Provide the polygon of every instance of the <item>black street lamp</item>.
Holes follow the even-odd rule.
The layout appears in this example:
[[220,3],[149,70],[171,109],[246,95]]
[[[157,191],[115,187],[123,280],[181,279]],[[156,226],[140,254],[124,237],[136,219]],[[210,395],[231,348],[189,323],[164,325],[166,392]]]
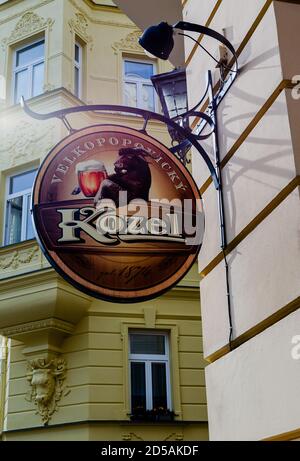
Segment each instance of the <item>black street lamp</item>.
[[[214,157],[215,155],[214,175],[217,179],[218,208],[219,214],[221,248],[223,252],[225,264],[229,322],[230,326],[229,341],[230,347],[232,340],[232,330],[231,308],[229,284],[229,270],[225,251],[227,246],[222,181],[222,174],[220,164],[217,111],[219,105],[238,75],[238,61],[234,47],[223,35],[207,27],[189,22],[181,21],[172,26],[165,21],[147,28],[139,39],[139,44],[148,52],[160,59],[167,60],[174,46],[173,34],[176,29],[200,33],[216,40],[228,49],[233,55],[233,68],[224,57],[218,60],[198,41],[190,35],[178,33],[191,39],[210,56],[213,60],[217,62],[217,66],[220,70],[220,83],[214,87],[211,70],[207,71],[207,87],[199,102],[192,108],[188,110],[187,97],[183,95],[184,89],[183,82],[177,83],[178,76],[177,71],[156,76],[151,79],[160,98],[164,114],[181,126],[185,128],[185,132],[194,137],[198,142],[213,135]],[[170,150],[179,155],[182,161],[186,163],[186,154],[191,145],[188,140],[180,139],[172,128],[170,134],[173,140],[179,143]],[[191,116],[201,119],[194,132],[190,129],[188,121]],[[196,110],[205,99],[209,100],[205,113]],[[208,123],[213,130],[207,134],[203,133]]]
[[186,71],[183,69],[176,69],[173,71],[152,76],[151,79],[154,87],[160,99],[164,115],[172,119],[177,118],[188,111],[187,87],[186,80]]
[[[235,72],[238,70],[237,56],[234,48],[226,37],[212,29],[198,24],[180,21],[172,26],[166,22],[162,22],[157,25],[151,26],[145,30],[139,40],[140,45],[147,51],[153,55],[161,59],[166,60],[168,59],[174,46],[173,34],[175,29],[186,31],[197,32],[204,35],[209,36],[217,40],[230,50],[234,58],[236,66]],[[211,55],[198,41],[187,35],[179,33],[179,35],[187,36],[198,43],[198,45]],[[229,67],[228,70],[233,71]]]
[[[188,102],[186,78],[186,71],[183,69],[176,69],[173,71],[152,76],[151,80],[161,103],[163,114],[174,121],[186,130],[190,130],[189,125],[189,117],[183,117],[183,114],[188,113]],[[185,136],[177,130],[170,126],[167,127],[173,143],[174,142],[181,143],[185,140]],[[188,145],[176,152],[185,164],[187,162],[186,155],[191,146]]]
[[[169,57],[174,45],[173,34],[176,29],[195,32],[211,37],[221,43],[221,47],[225,47],[232,53],[234,64],[233,68],[228,66],[228,60],[223,58],[218,60],[198,41],[191,36],[186,34],[180,33],[178,34],[188,37],[197,43],[217,64],[217,66],[220,70],[220,83],[217,89],[213,87],[211,71],[208,71],[207,84],[206,91],[197,104],[193,108],[189,109],[187,96],[186,75],[185,70],[177,70],[163,74],[156,75],[151,78],[156,91],[159,97],[164,115],[168,117],[187,130],[192,131],[189,126],[189,117],[199,117],[200,122],[193,134],[198,140],[202,140],[206,139],[213,134],[215,139],[216,153],[216,164],[218,164],[217,120],[216,115],[217,108],[232,84],[236,77],[238,72],[238,63],[236,53],[234,48],[227,38],[215,31],[204,26],[187,22],[181,21],[172,26],[166,22],[162,22],[157,25],[151,26],[145,30],[139,40],[140,45],[149,53],[166,61]],[[169,132],[173,142],[179,142],[173,149],[185,164],[186,156],[191,144],[187,143],[176,130],[169,128]],[[209,100],[208,108],[204,114],[196,110],[207,96]],[[213,130],[207,135],[203,133],[208,123]]]

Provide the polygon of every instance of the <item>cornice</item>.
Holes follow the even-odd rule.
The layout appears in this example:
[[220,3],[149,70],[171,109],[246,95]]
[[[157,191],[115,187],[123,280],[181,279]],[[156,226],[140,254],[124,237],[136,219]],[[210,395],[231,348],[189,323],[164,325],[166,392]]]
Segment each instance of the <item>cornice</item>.
[[14,251],[21,251],[38,245],[35,239],[30,239],[32,240],[29,240],[21,242],[14,244],[4,246],[0,247],[0,257],[5,254],[10,253]]
[[200,300],[200,296],[199,287],[185,286],[184,285],[180,286],[180,283],[184,283],[179,281],[179,285],[176,286],[169,291],[162,295],[163,298],[168,299],[179,299],[177,298],[185,299],[189,299]]
[[[28,101],[31,108],[39,111],[39,107],[40,103],[45,104],[49,101],[53,102],[53,96],[61,96],[66,97],[67,101],[72,103],[72,104],[80,106],[86,104],[93,104],[93,101],[83,101],[79,99],[67,89],[64,87],[59,87],[42,94],[33,98]],[[98,113],[90,112],[95,116],[97,116],[96,123],[106,123],[110,121],[123,124],[125,119],[117,113]],[[0,122],[2,117],[4,118],[11,114],[16,115],[22,111],[19,105],[14,105],[3,109],[0,113]],[[139,130],[143,122],[139,116],[130,115],[126,115],[126,123],[132,123],[133,126],[137,125]],[[159,127],[163,127],[163,125],[160,121],[151,120],[148,124],[149,128],[153,127],[157,130]],[[164,129],[161,130],[165,133]]]
[[27,289],[35,287],[37,285],[41,288],[45,283],[49,284],[50,282],[53,286],[57,285],[59,276],[57,274],[52,268],[47,268],[45,269],[41,269],[16,275],[0,280],[0,300],[6,299],[8,292],[12,292],[14,296],[18,296],[17,291],[23,289]]
[[25,289],[28,294],[28,290],[33,290],[35,293],[40,292],[42,296],[42,292],[51,288],[58,288],[62,292],[73,295],[84,300],[90,300],[91,296],[79,291],[71,285],[63,280],[52,268],[48,268],[44,269],[41,269],[23,274],[0,280],[0,301],[7,299],[23,296],[23,290]]
[[24,0],[9,0],[3,4],[0,5],[0,11],[3,11],[12,7],[13,6],[14,6],[23,1]]
[[83,0],[91,9],[101,11],[106,11],[116,13],[121,13],[121,11],[118,6],[114,5],[110,5],[98,4],[96,3],[92,0]]
[[[122,27],[129,28],[133,28],[135,23],[131,22],[125,23],[121,22],[117,22],[112,20],[111,21],[102,19],[97,19],[93,16],[89,14],[86,10],[79,6],[77,2],[74,0],[69,0],[73,7],[75,8],[81,13],[86,16],[88,20],[92,23],[96,24],[101,25],[113,26],[118,28]],[[108,11],[107,7],[101,7],[97,8],[95,4],[92,8],[89,4],[91,9],[101,11]],[[126,17],[119,9],[117,9],[112,12],[117,13]],[[85,4],[88,5],[88,2],[84,1]]]
[[68,322],[53,318],[49,318],[51,319],[47,319],[25,323],[1,329],[0,331],[3,336],[11,337],[16,335],[21,334],[32,332],[38,330],[50,329],[54,329],[63,333],[70,334],[74,331],[74,325]]
[[[59,95],[58,96],[62,95],[67,96],[69,101],[75,104],[81,105],[85,103],[80,100],[72,93],[64,87],[60,87],[58,88],[54,88],[46,92],[32,98],[28,102],[32,108],[36,108],[40,104],[44,104],[48,101],[53,102],[53,96]],[[16,115],[24,112],[22,108],[21,108],[20,104],[14,104],[0,110],[0,119],[5,118],[10,115]]]
[[[87,311],[88,316],[94,317],[118,318],[122,317],[122,319],[132,319],[137,320],[139,324],[143,325],[145,316],[143,312],[127,312],[119,310],[115,311],[105,311],[103,310],[99,311],[92,307]],[[171,311],[170,314],[160,314],[159,311],[156,315],[156,323],[155,321],[156,326],[161,323],[163,326],[163,321],[173,321],[182,320],[197,321],[201,321],[200,306],[199,308],[199,315],[194,315],[185,313],[179,314],[175,314]],[[156,299],[161,300],[161,297]],[[178,300],[178,296],[176,299]]]

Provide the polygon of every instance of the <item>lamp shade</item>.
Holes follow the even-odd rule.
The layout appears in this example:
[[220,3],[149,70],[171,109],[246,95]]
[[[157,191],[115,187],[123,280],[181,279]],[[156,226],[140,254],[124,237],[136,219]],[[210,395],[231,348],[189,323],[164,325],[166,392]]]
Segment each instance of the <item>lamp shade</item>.
[[147,28],[139,39],[139,44],[146,50],[153,55],[161,59],[166,60],[168,59],[174,45],[173,34],[173,27],[166,22],[162,22],[157,25],[151,26]]

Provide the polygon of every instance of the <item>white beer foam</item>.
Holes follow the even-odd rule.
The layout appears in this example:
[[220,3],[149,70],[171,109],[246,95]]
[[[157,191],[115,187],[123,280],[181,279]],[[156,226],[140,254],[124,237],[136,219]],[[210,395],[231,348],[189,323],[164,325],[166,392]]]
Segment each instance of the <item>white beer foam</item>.
[[78,163],[76,166],[76,173],[84,171],[106,171],[106,169],[104,164],[102,161],[94,160],[86,160],[88,161]]

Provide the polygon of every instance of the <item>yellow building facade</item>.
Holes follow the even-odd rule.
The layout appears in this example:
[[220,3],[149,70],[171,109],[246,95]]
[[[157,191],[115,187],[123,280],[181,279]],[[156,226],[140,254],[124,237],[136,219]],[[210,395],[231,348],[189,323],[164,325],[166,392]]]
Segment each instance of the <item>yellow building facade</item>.
[[[85,0],[13,0],[0,2],[0,130],[1,134],[0,159],[0,233],[2,241],[0,251],[0,330],[2,337],[0,364],[1,379],[0,430],[3,440],[207,440],[207,417],[201,330],[199,279],[196,265],[174,289],[159,298],[142,303],[125,305],[103,302],[79,292],[65,281],[50,267],[33,236],[25,207],[30,205],[30,186],[18,186],[20,181],[27,181],[52,147],[68,134],[63,124],[54,120],[40,122],[25,116],[17,99],[25,90],[28,104],[34,111],[43,113],[83,104],[145,104],[144,108],[160,109],[148,81],[135,79],[126,68],[132,66],[157,74],[171,70],[171,64],[149,59],[137,43],[140,31],[112,2]],[[164,369],[163,390],[169,410],[175,412],[174,420],[162,421],[131,420],[133,400],[132,345],[134,341],[163,343],[164,355],[162,361]],[[69,118],[74,128],[103,123],[119,124],[141,129],[141,120],[134,116],[89,114]],[[145,352],[136,360],[148,369],[145,382],[140,383],[145,389],[148,410],[155,407],[154,366]],[[55,374],[56,404],[47,405],[38,399],[41,384],[48,393],[51,382],[43,381],[49,370]],[[165,144],[171,143],[165,127],[156,122],[149,122],[150,133]]]

